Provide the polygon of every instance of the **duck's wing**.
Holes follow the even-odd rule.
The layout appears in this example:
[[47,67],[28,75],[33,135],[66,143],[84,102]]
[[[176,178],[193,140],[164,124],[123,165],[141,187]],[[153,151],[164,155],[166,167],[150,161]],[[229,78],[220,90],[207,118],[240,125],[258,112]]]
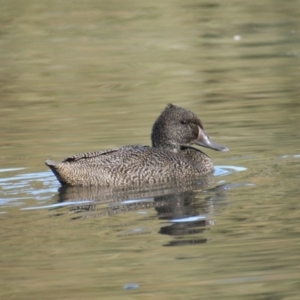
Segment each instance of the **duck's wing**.
[[116,148],[114,149],[113,149],[101,151],[88,152],[84,153],[76,154],[72,156],[68,157],[61,162],[74,162],[82,160],[91,159],[101,156],[108,155],[115,153],[118,151],[120,151],[120,148]]
[[67,162],[71,163],[80,161],[93,160],[103,159],[106,157],[108,158],[113,155],[115,157],[119,157],[124,154],[129,153],[134,150],[135,154],[138,151],[143,151],[146,149],[150,149],[150,147],[148,146],[134,145],[135,146],[129,145],[128,145],[118,148],[117,148],[101,151],[88,152],[84,153],[76,154],[72,156],[68,157],[62,161],[62,163]]

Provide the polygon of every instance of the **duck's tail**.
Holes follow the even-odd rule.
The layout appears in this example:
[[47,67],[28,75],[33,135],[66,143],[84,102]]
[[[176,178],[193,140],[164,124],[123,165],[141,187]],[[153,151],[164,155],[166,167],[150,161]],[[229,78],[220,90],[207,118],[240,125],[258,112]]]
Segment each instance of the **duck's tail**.
[[51,170],[54,166],[55,168],[56,162],[55,161],[49,159],[45,161],[45,163]]
[[52,171],[58,180],[62,185],[65,185],[66,183],[65,181],[60,174],[59,169],[60,169],[59,167],[59,163],[58,165],[55,161],[51,160],[46,160],[45,163]]

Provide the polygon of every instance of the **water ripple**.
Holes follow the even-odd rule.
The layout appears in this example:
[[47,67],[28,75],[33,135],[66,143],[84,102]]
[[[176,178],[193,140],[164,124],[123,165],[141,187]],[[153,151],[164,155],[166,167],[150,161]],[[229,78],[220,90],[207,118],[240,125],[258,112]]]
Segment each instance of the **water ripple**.
[[[0,173],[2,174],[2,178],[0,178],[0,191],[3,195],[0,199],[0,205],[7,206],[24,206],[27,201],[33,199],[37,201],[47,201],[53,198],[60,186],[56,179],[50,171],[39,172],[21,173],[25,168],[19,167],[21,168],[10,168],[0,169]],[[214,173],[215,176],[223,176],[238,172],[245,171],[246,168],[238,166],[215,166]],[[153,198],[145,199],[132,199],[123,201],[122,204],[130,204],[139,203],[142,201],[149,202],[153,202]],[[38,206],[22,208],[22,210],[27,210],[53,208],[53,205]],[[174,222],[178,222],[175,219]],[[72,205],[71,203],[67,205]],[[110,205],[116,204],[114,203]]]
[[50,205],[38,206],[22,208],[19,210],[29,210],[46,209],[52,209],[60,207],[65,207],[67,206],[80,205],[94,202],[90,200],[86,200],[88,201],[73,201],[62,203],[55,203]]
[[198,215],[200,216],[193,216],[185,218],[175,219],[170,220],[170,222],[175,223],[184,223],[200,221],[204,221],[206,220],[206,216],[202,215]]
[[232,173],[246,171],[247,169],[247,168],[239,166],[230,166],[226,165],[228,166],[215,166],[214,169],[214,175],[217,176],[222,176],[232,174]]

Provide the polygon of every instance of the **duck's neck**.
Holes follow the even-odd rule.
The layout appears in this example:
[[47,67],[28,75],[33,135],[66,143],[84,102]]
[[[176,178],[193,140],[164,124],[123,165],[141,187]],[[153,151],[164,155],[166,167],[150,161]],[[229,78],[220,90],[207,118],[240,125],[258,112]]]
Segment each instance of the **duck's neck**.
[[151,135],[152,147],[155,148],[162,148],[162,149],[176,153],[180,152],[181,146],[177,141],[176,143],[176,139],[172,139],[169,137],[173,135],[172,134],[166,130],[164,130],[160,129],[165,127],[164,126],[159,124],[160,123],[156,122],[153,127]]
[[159,144],[155,143],[152,142],[152,147],[155,148],[163,148],[165,150],[170,151],[176,153],[178,153],[181,149],[181,145],[173,143],[169,142],[171,143],[166,142],[160,143]]

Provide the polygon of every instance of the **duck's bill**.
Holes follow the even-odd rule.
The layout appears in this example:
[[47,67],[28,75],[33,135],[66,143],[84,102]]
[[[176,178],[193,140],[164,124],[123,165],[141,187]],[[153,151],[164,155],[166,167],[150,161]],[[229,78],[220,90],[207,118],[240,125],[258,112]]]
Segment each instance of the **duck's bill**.
[[230,150],[226,147],[218,144],[209,139],[209,138],[204,131],[200,127],[199,129],[199,133],[198,137],[195,141],[196,144],[200,146],[212,149],[218,151],[228,151]]

